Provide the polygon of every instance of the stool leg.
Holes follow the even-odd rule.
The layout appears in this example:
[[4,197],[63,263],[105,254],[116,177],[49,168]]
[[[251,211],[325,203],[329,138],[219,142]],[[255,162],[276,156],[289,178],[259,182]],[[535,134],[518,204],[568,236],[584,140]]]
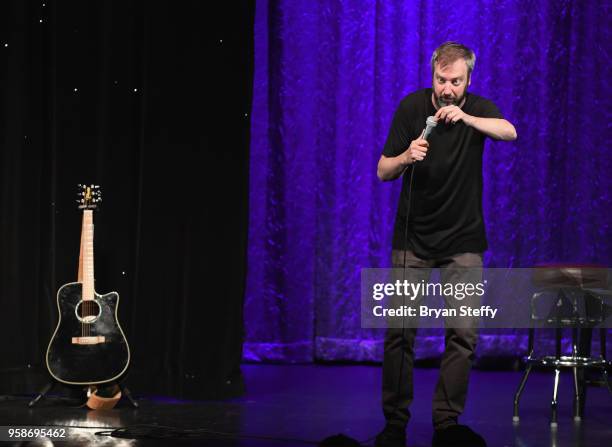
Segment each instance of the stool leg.
[[553,398],[551,404],[551,428],[557,428],[557,417],[558,395],[558,388],[560,373],[560,367],[558,363],[560,361],[561,353],[561,344],[562,330],[559,328],[555,329],[556,353],[556,359],[557,363],[555,367],[555,374],[553,394]]
[[532,364],[529,364],[527,367],[519,386],[519,387],[514,397],[514,405],[513,422],[519,422],[520,419],[518,410],[520,398],[523,391],[529,375],[532,368]]
[[578,367],[573,367],[574,391],[574,422],[580,422],[582,415],[581,409],[582,410],[581,394],[578,376]]
[[[606,340],[606,335],[607,329],[601,327],[600,332],[600,342],[601,358],[605,361],[607,361]],[[612,385],[610,382],[608,375],[608,367],[607,362],[602,371],[602,378],[609,392],[612,394]]]
[[554,382],[553,397],[551,405],[551,421],[550,425],[552,429],[557,427],[557,410],[558,402],[557,398],[558,394],[558,388],[560,372],[560,368],[557,366],[555,369],[555,377]]
[[[533,365],[529,362],[526,369],[514,398],[513,422],[518,422],[520,421],[518,410],[520,398]],[[531,360],[533,355],[534,347],[534,328],[529,328],[528,337],[528,354],[527,361]]]
[[[579,381],[579,371],[577,365],[572,368],[573,372],[574,388],[573,417],[575,422],[579,422],[581,419],[581,409],[582,411],[581,397]],[[578,350],[578,328],[572,328],[572,357],[575,365],[577,364]],[[580,372],[582,373],[582,368]]]
[[120,389],[124,396],[127,397],[133,408],[139,408],[139,404],[134,399],[130,391],[127,387],[122,384],[119,384]]
[[612,394],[612,385],[610,382],[610,381],[607,369],[604,368],[602,372],[602,379],[606,385],[607,388],[610,393]]

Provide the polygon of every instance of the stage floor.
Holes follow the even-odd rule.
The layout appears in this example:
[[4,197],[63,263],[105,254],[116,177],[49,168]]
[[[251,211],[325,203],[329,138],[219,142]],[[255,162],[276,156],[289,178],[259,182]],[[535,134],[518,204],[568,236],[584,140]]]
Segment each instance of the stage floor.
[[[227,401],[184,401],[150,396],[139,399],[140,409],[131,409],[124,400],[116,409],[96,412],[69,407],[67,403],[56,399],[43,400],[35,409],[28,409],[26,397],[11,397],[0,400],[0,426],[51,425],[84,427],[74,439],[57,445],[125,446],[160,445],[278,447],[308,445],[304,440],[315,444],[327,436],[343,433],[360,441],[370,440],[364,445],[373,445],[372,437],[385,425],[380,408],[381,370],[376,366],[271,365],[242,365],[248,392],[244,397]],[[522,374],[514,372],[493,372],[473,371],[466,411],[460,422],[469,425],[485,437],[490,447],[528,447],[609,446],[612,439],[612,397],[605,388],[589,388],[585,418],[579,425],[572,421],[572,380],[569,374],[562,374],[559,395],[559,428],[551,430],[549,420],[553,380],[552,373],[532,372],[521,402],[521,422],[515,426],[512,422],[512,399]],[[413,416],[408,428],[408,447],[422,447],[431,446],[431,399],[438,373],[437,369],[416,369],[415,374],[415,400],[411,409]],[[94,435],[98,431],[136,424],[149,424],[202,431],[190,433],[200,439],[178,439],[174,437],[161,440],[132,440]],[[16,444],[17,445],[55,445],[43,442]],[[210,432],[236,434],[233,436],[214,434]]]

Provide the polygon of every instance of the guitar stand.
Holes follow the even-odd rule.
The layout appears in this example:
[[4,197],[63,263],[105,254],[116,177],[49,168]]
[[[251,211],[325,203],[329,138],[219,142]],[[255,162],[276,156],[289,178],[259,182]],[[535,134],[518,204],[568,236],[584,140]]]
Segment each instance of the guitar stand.
[[[60,383],[55,380],[50,380],[41,390],[38,395],[34,398],[28,403],[28,407],[32,408],[43,398],[57,385]],[[124,385],[120,383],[117,383],[122,395],[126,397],[130,403],[133,408],[139,408],[139,404],[135,401],[129,389]]]

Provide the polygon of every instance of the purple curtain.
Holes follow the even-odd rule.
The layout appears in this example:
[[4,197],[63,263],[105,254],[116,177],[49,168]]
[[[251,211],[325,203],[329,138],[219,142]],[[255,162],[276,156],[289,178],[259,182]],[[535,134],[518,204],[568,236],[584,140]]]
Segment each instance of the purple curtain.
[[[256,8],[254,97],[252,115],[250,186],[250,221],[245,319],[246,328],[245,359],[254,361],[381,360],[383,331],[360,329],[359,277],[362,267],[389,267],[391,238],[400,182],[380,183],[376,177],[376,167],[395,107],[406,94],[431,84],[429,59],[434,48],[445,40],[457,40],[473,48],[478,56],[470,90],[493,100],[518,130],[519,140],[509,143],[488,141],[484,163],[484,206],[489,246],[485,265],[527,267],[543,262],[574,262],[612,265],[611,210],[612,163],[609,100],[612,94],[608,75],[610,31],[609,3],[553,0],[531,3],[518,0],[463,2],[419,1],[259,1]],[[517,353],[524,341],[523,332],[506,330],[481,334],[479,355]],[[439,332],[425,332],[417,342],[417,357],[436,355],[442,347]]]

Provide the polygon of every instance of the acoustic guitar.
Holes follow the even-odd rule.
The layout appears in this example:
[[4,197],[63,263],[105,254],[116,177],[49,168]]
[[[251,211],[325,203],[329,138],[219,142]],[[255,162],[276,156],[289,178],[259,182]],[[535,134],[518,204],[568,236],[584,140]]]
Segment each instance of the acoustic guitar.
[[83,213],[82,222],[78,280],[64,285],[57,291],[57,302],[59,321],[47,349],[46,364],[49,372],[54,379],[67,385],[95,385],[118,381],[127,371],[130,361],[130,349],[117,317],[119,295],[115,292],[99,295],[94,288],[94,235],[93,212],[101,200],[101,194],[98,186],[90,185],[79,185],[78,204]]

